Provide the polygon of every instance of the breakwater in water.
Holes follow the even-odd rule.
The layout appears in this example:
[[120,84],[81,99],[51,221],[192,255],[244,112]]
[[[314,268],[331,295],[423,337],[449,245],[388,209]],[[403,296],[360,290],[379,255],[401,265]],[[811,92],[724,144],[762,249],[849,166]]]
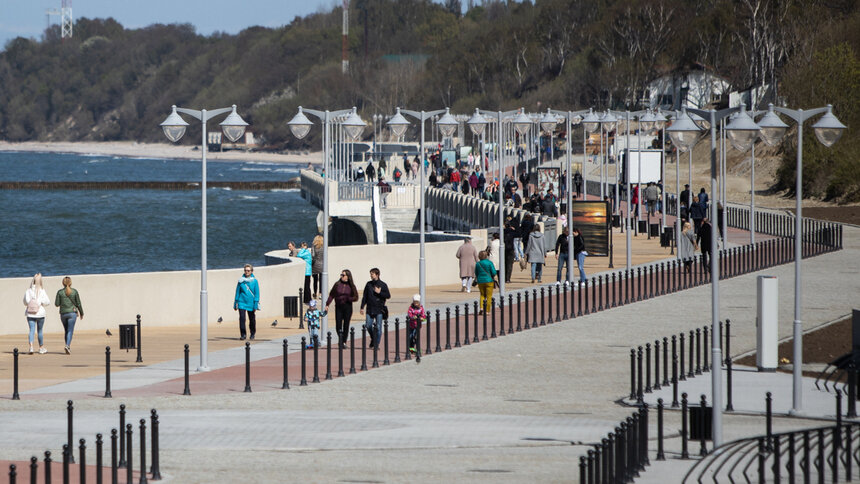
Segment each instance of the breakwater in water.
[[[167,181],[36,181],[13,182],[0,182],[0,190],[142,190],[146,189],[155,190],[190,190],[199,189],[201,182]],[[211,188],[229,188],[235,190],[257,190],[296,189],[300,188],[300,183],[297,177],[296,179],[284,181],[208,181],[207,186]]]

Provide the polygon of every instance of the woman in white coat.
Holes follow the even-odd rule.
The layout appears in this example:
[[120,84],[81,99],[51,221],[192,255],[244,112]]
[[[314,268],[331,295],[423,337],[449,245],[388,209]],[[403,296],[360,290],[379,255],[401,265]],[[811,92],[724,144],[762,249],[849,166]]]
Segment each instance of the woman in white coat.
[[23,302],[26,307],[25,312],[29,327],[29,353],[34,354],[34,333],[38,330],[39,352],[41,354],[48,353],[43,343],[43,329],[46,313],[45,307],[51,304],[51,302],[42,286],[42,276],[40,272],[34,275],[29,288],[25,293]]

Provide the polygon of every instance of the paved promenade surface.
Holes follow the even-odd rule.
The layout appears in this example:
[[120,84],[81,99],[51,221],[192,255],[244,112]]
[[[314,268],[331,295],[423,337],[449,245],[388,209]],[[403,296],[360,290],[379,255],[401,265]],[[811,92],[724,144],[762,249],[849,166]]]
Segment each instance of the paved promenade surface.
[[[212,353],[209,362],[226,368],[192,377],[192,397],[181,396],[181,381],[175,359],[148,368],[114,374],[114,399],[101,398],[100,378],[64,383],[55,375],[30,387],[18,402],[9,400],[6,384],[0,403],[0,455],[21,461],[50,449],[56,456],[65,438],[65,401],[73,394],[76,408],[75,437],[92,441],[96,432],[106,434],[117,425],[117,406],[126,403],[131,423],[147,416],[151,407],[161,414],[161,472],[173,482],[221,482],[232,479],[260,482],[303,480],[314,482],[401,482],[409,480],[472,482],[577,482],[579,456],[633,411],[621,402],[629,392],[629,348],[707,324],[710,316],[710,286],[702,286],[438,353],[423,356],[421,364],[409,361],[299,388],[292,363],[290,367],[291,390],[279,390],[280,341],[257,343],[251,352],[263,359],[253,369],[254,392],[245,394],[242,366],[243,351],[237,341],[227,340],[228,350]],[[804,261],[803,324],[809,329],[849,313],[860,290],[860,276],[856,262],[860,248],[860,228],[845,227],[844,250]],[[721,318],[732,319],[732,348],[734,355],[755,348],[755,277],[761,273],[780,277],[780,337],[790,336],[793,313],[793,264],[721,281]],[[668,462],[652,464],[639,482],[678,482],[692,462],[675,459],[680,447],[678,412],[666,411]],[[769,384],[784,407],[785,375],[750,374],[747,382],[736,372],[735,407],[754,412]],[[764,432],[763,417],[752,415],[726,415],[724,434],[725,441]],[[804,395],[810,414],[827,413],[826,400],[833,397],[807,388]],[[71,357],[60,356],[44,373],[71,371],[84,350],[83,346]],[[709,373],[690,380],[682,390],[696,396],[709,388]],[[783,430],[819,425],[817,421],[777,418],[774,429]],[[428,297],[455,300],[461,297],[456,288],[430,289]],[[179,356],[184,337],[194,337],[190,329],[170,337],[171,354]],[[277,325],[277,340],[295,332]],[[152,361],[159,348],[145,350],[144,360]],[[105,355],[98,350],[93,357],[100,370]],[[207,394],[206,385],[216,385],[222,381],[219,391]],[[756,388],[759,394],[737,390],[742,385]],[[402,291],[403,305],[412,291]],[[234,327],[223,329],[225,339]],[[105,343],[92,342],[94,350]]]

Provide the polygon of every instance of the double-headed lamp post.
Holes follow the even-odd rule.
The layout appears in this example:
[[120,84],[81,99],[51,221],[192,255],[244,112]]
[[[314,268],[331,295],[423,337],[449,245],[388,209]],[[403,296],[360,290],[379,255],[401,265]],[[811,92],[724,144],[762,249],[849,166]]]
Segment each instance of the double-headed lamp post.
[[436,123],[443,137],[451,137],[459,124],[451,115],[448,108],[429,112],[405,110],[398,107],[394,116],[386,123],[396,137],[404,134],[410,123],[402,114],[406,114],[420,121],[420,142],[419,149],[421,161],[420,166],[420,173],[419,196],[420,201],[419,216],[420,229],[419,234],[419,292],[422,303],[426,305],[426,268],[425,245],[426,222],[425,205],[425,182],[426,178],[424,161],[425,155],[424,151],[425,135],[424,125],[425,121],[438,115],[445,114]]
[[803,123],[814,116],[824,113],[812,127],[816,137],[825,147],[830,147],[838,140],[847,128],[833,115],[831,104],[825,107],[807,110],[796,110],[780,107],[775,107],[771,104],[767,113],[758,123],[761,129],[761,135],[766,144],[773,146],[780,142],[788,127],[774,112],[782,113],[794,120],[797,124],[796,186],[795,191],[796,204],[795,253],[794,313],[793,330],[793,402],[791,412],[795,414],[802,413],[802,333],[801,313],[802,249],[802,173]]
[[171,113],[161,124],[165,136],[172,142],[178,142],[185,134],[188,124],[178,113],[188,114],[201,122],[202,129],[201,148],[202,157],[201,210],[201,280],[200,303],[200,361],[197,371],[208,371],[208,307],[207,274],[207,163],[206,157],[208,144],[207,139],[207,122],[216,116],[226,113],[230,113],[220,124],[223,133],[231,142],[235,142],[242,137],[248,125],[237,113],[235,104],[229,108],[222,108],[209,111],[178,108],[174,105]]
[[[347,116],[345,120],[340,123],[343,127],[347,138],[354,142],[360,138],[366,124],[357,114],[356,108],[331,112],[306,109],[299,106],[298,112],[287,124],[294,136],[299,139],[305,138],[313,125],[304,113],[312,114],[323,122],[323,207],[323,265],[321,277],[321,287],[324,295],[328,284],[328,274],[329,220],[329,180],[332,174],[328,167],[331,155],[331,123],[336,117]],[[328,330],[326,314],[322,317],[321,334],[326,334]]]

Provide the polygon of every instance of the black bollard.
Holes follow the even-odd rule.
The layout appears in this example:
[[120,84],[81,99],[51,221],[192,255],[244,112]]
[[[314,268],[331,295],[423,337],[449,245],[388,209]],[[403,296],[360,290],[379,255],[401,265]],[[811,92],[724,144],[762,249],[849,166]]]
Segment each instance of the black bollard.
[[772,450],[772,396],[771,392],[767,392],[766,395],[766,447],[768,451]]
[[30,480],[32,484],[36,484],[37,480],[38,466],[38,458],[34,456],[30,460]]
[[460,340],[460,326],[459,321],[460,323],[460,309],[458,304],[455,308],[455,343],[454,347],[461,347]]
[[668,386],[669,383],[668,378],[669,373],[668,372],[668,338],[664,336],[663,341],[663,375],[662,386]]
[[377,340],[376,335],[383,329],[380,327],[376,327],[376,323],[374,321],[374,326],[373,333],[370,337],[372,342],[373,352],[373,359],[371,367],[374,368],[378,368],[379,366],[378,358],[379,344]]
[[159,423],[159,418],[156,410],[151,408],[151,467],[150,471],[152,480],[161,480],[162,478],[160,472],[160,462]]
[[[384,339],[384,354],[383,365],[390,365],[389,354],[389,341],[388,320],[383,321]],[[397,321],[400,318],[395,318],[395,339],[396,343],[399,343],[399,331]]]
[[529,294],[527,290],[524,293],[524,297],[523,316],[525,319],[525,323],[523,329],[526,330],[530,329],[529,316]]
[[689,459],[688,444],[688,409],[687,392],[682,393],[681,406],[682,426],[681,430],[682,444],[682,450],[681,459]]
[[641,301],[643,292],[642,283],[642,274],[641,267],[636,267],[636,281],[637,285],[636,292],[635,301]]
[[137,313],[136,318],[136,323],[137,343],[136,348],[137,346],[137,351],[136,362],[139,363],[143,362],[141,353],[142,349],[141,332],[141,315]]
[[630,353],[630,399],[632,400],[636,398],[636,385],[635,362],[636,354],[635,349],[631,348]]
[[[190,389],[189,374],[189,345],[185,343],[184,348],[184,388],[183,395],[191,395]],[[121,422],[120,429],[124,428],[123,427]]]
[[686,381],[686,375],[684,366],[685,342],[685,335],[682,331],[679,336],[679,381]]
[[130,423],[126,425],[126,480],[128,484],[133,483],[133,455],[132,451],[133,447],[133,427]]
[[45,483],[50,484],[52,481],[52,460],[50,451],[45,451],[43,463],[44,463],[44,469]]
[[350,365],[349,374],[356,374],[355,361],[355,351],[354,353],[355,345],[355,328],[351,326],[350,331]]
[[[407,347],[406,351],[404,353],[404,360],[410,360],[411,362],[411,354],[408,348],[408,341],[405,342],[405,343]],[[408,327],[408,323],[404,324],[405,333],[408,335],[409,328]],[[396,350],[399,356],[399,337],[397,340],[398,346],[397,350]],[[396,361],[399,361],[399,357],[398,360]]]
[[105,368],[105,391],[104,398],[111,398],[111,387],[110,383],[111,379],[110,370],[110,346],[106,346],[105,351],[105,359],[106,363]]
[[245,346],[245,385],[244,392],[248,393],[252,392],[250,382],[250,343],[246,341]]
[[365,371],[368,369],[366,363],[366,355],[367,331],[365,326],[362,326],[362,362],[360,368],[361,371]]
[[727,371],[726,375],[727,381],[727,390],[726,394],[727,396],[727,400],[726,411],[732,411],[734,410],[732,402],[732,363],[731,359],[727,359],[726,363]]
[[688,358],[689,356],[688,372],[687,377],[695,377],[694,358],[695,354],[694,347],[695,342],[694,331],[690,329],[688,342],[689,344]]
[[662,398],[658,398],[657,409],[657,420],[658,442],[658,448],[656,458],[657,461],[661,461],[665,460],[663,440],[664,436],[663,425],[663,416],[664,404]]
[[328,331],[326,336],[327,340],[326,354],[327,362],[326,360],[327,365],[325,377],[325,380],[332,380],[333,376],[331,370],[331,348],[332,336],[331,331]]
[[300,386],[307,386],[306,373],[306,354],[307,344],[306,337],[302,336],[301,341],[301,373]]
[[123,436],[125,425],[126,406],[123,404],[121,404],[119,414],[119,456],[118,467],[122,468],[126,466],[125,455],[125,440]]
[[[289,389],[290,387],[288,379],[288,341],[285,337],[282,343],[282,356],[283,372],[283,376],[282,389]],[[153,433],[155,430],[153,427]]]
[[729,361],[731,359],[730,354],[730,349],[731,323],[729,319],[726,319],[726,323],[725,326],[726,330],[725,337],[725,353],[726,361]]
[[[395,357],[394,362],[396,363],[401,362],[400,353],[400,349],[399,326],[399,318],[395,318],[394,329],[395,327],[395,334],[399,335],[395,339]],[[387,354],[387,347],[386,352]]]
[[555,290],[556,294],[556,304],[555,319],[549,322],[558,322],[562,320],[561,305],[561,298],[562,286],[558,285]]
[[700,328],[696,328],[695,332],[696,352],[696,365],[695,374],[698,375],[702,374],[701,361],[701,333]]
[[672,386],[673,398],[671,406],[672,408],[676,408],[679,406],[678,397],[678,358],[677,354],[673,354],[672,369]]
[[[95,471],[97,484],[102,484],[103,480],[103,458],[102,454],[103,450],[103,442],[101,433],[96,433],[96,467]],[[35,484],[35,476],[33,480]],[[35,456],[33,459],[36,460]]]
[[338,372],[337,376],[341,377],[345,376],[344,370],[343,353],[343,348],[345,347],[345,343],[342,339],[344,334],[339,332],[338,335]]
[[[479,325],[478,318],[479,312],[478,307],[479,305],[477,300],[473,302],[474,309],[473,318],[474,329],[473,338],[473,343],[478,343],[480,340],[478,335],[479,331]],[[480,312],[484,312],[482,307]]]
[[73,414],[74,408],[72,400],[67,400],[67,436],[68,454],[70,463],[75,463],[73,452],[74,447],[73,442]]
[[700,398],[700,408],[701,410],[699,414],[700,443],[700,456],[706,456],[708,452],[706,446],[706,434],[704,430],[706,422],[705,415],[705,411],[707,404],[706,396],[703,393]]
[[16,481],[17,477],[17,466],[14,464],[10,464],[9,479],[9,484],[14,484],[18,481]]
[[704,325],[703,330],[703,371],[709,371],[710,369],[708,352],[709,336],[710,332],[708,327]]
[[618,296],[616,283],[616,272],[613,272],[611,276],[611,307],[615,308],[618,304],[617,296]]
[[[505,304],[504,297],[500,294],[498,303],[499,305],[499,329],[498,336],[506,336],[505,325]],[[496,335],[495,330],[495,315],[494,313],[493,322],[493,338]],[[494,310],[495,313],[495,306],[493,306]]]
[[522,293],[518,292],[516,296],[517,298],[517,324],[516,331],[518,332],[522,331],[522,306],[521,297]]
[[[514,328],[513,323],[514,325],[513,308],[513,295],[508,293],[508,334],[514,334]],[[518,310],[519,313],[519,307]]]
[[69,484],[70,480],[70,470],[69,468],[70,464],[69,459],[70,449],[68,445],[64,444],[62,447],[63,462],[62,469],[62,478],[63,484]]
[[[451,328],[450,324],[451,320],[450,315],[451,317],[451,312],[450,307],[445,307],[446,318],[445,322],[446,332],[446,337],[445,350],[451,350]],[[441,350],[437,347],[437,352]],[[438,332],[437,334],[437,340],[438,338]]]
[[313,344],[313,353],[314,361],[313,376],[312,383],[320,383],[319,372],[319,360],[318,353],[320,342],[318,336],[314,335],[315,336],[311,336]]
[[583,314],[587,315],[589,314],[588,291],[588,280],[586,279],[580,287],[580,291],[582,298],[584,301],[584,305]]
[[139,484],[147,484],[146,459],[146,419],[140,419],[139,423],[140,435],[140,473]]
[[532,325],[533,329],[539,325],[538,314],[538,304],[537,289],[533,288],[532,299],[533,303],[532,321]]
[[547,294],[544,298],[543,291],[543,287],[541,288],[542,292],[542,310],[541,319],[544,320],[544,316],[543,307],[547,305],[547,312],[544,324],[551,324],[553,321],[552,300],[553,302],[552,293],[552,286],[546,286]]
[[563,315],[561,319],[564,320],[568,319],[568,289],[569,285],[568,281],[564,281],[562,289],[563,294],[562,298],[563,302]]
[[463,345],[470,345],[469,330],[469,307],[468,303],[464,303],[464,328],[465,334],[464,338]]
[[660,379],[660,373],[659,375],[660,367],[659,361],[660,355],[660,343],[659,339],[654,341],[654,383],[652,388],[655,390],[659,390],[661,388]]
[[643,349],[641,345],[637,349],[637,403],[643,403]]
[[[484,341],[488,340],[488,316],[486,306],[486,302],[481,309],[483,329],[481,340]],[[494,311],[494,300],[492,306]],[[477,330],[476,335],[477,337]]]
[[645,385],[645,393],[651,393],[651,347],[650,343],[646,343],[645,348]]
[[19,360],[18,362],[19,354],[19,350],[16,348],[14,348],[13,353],[13,389],[12,400],[20,400],[19,391]]
[[592,313],[597,311],[597,303],[596,294],[598,289],[597,280],[594,276],[591,280],[592,285],[592,289],[591,293],[592,297],[591,311]]
[[599,274],[598,279],[599,294],[598,303],[598,311],[602,311],[604,309],[603,304],[603,294],[604,290],[603,289],[605,286],[603,280],[603,276]]
[[[427,317],[426,328],[426,347],[425,354],[427,355],[432,354],[431,347],[431,323],[432,313],[428,313]],[[437,309],[435,314],[436,316],[437,340],[437,347],[438,345],[438,341],[439,321],[440,323],[439,314],[439,310]]]
[[303,306],[302,302],[304,301],[303,296],[303,290],[304,289],[300,288],[298,289],[299,295],[298,299],[299,303],[298,305],[299,307],[300,312],[299,319],[299,329],[304,329],[303,322],[304,317],[303,314]]

